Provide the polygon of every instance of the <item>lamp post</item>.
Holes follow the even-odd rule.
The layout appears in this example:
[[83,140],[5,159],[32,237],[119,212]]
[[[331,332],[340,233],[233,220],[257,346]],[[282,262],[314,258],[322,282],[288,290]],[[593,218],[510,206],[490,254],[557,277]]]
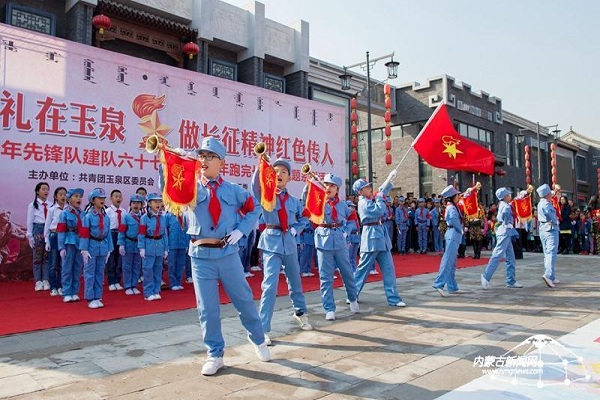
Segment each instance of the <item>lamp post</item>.
[[389,58],[390,60],[385,65],[388,71],[388,79],[393,79],[397,78],[397,73],[399,62],[393,60],[394,53],[372,59],[370,59],[369,50],[366,53],[366,61],[354,64],[348,66],[344,66],[344,74],[339,76],[342,86],[341,85],[342,90],[349,90],[350,88],[351,75],[346,72],[350,68],[361,67],[366,70],[367,74],[367,147],[367,155],[368,163],[367,176],[370,183],[373,179],[373,170],[372,165],[373,161],[372,152],[371,114],[371,90],[370,71],[372,66],[378,61]]

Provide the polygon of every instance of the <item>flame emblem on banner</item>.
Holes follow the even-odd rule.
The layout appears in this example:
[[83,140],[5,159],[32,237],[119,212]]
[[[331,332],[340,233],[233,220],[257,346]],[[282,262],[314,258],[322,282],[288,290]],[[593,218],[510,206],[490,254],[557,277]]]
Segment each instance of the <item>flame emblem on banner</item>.
[[151,136],[156,135],[161,139],[161,143],[165,144],[168,142],[166,136],[172,131],[171,127],[161,123],[158,113],[161,110],[165,107],[165,94],[159,97],[149,94],[141,94],[136,96],[132,103],[132,110],[140,119],[139,125],[144,134],[139,146],[141,148],[145,148],[147,139]]

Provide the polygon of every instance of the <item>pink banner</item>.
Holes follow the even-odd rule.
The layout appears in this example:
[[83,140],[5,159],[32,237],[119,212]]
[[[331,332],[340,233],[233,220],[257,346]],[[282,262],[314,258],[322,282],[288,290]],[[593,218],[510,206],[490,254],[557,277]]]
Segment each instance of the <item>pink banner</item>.
[[20,235],[26,224],[26,207],[34,198],[34,186],[41,181],[49,182],[51,193],[57,186],[82,187],[87,192],[100,186],[107,192],[120,188],[125,200],[141,185],[150,192],[156,190],[158,158],[144,151],[145,141],[150,135],[157,134],[172,147],[196,150],[204,137],[211,136],[223,141],[228,153],[223,178],[247,185],[258,162],[252,150],[257,142],[265,142],[270,156],[287,158],[293,167],[290,191],[299,196],[305,181],[299,169],[309,162],[315,171],[332,172],[345,177],[344,109],[244,84],[130,57],[120,54],[0,24],[0,62],[2,86],[0,93],[0,188],[3,194],[0,204],[0,279],[9,277],[12,269],[31,269],[31,255],[23,256]]

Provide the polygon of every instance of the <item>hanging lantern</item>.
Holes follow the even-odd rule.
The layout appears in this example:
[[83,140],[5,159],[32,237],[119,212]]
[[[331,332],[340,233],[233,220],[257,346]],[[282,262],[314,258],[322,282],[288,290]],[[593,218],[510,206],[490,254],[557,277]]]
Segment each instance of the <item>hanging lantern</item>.
[[93,17],[92,22],[93,26],[99,29],[99,31],[100,35],[104,35],[104,33],[105,29],[109,29],[110,28],[112,24],[111,19],[107,16],[103,14],[100,14]]
[[530,156],[530,148],[527,144],[524,149],[525,151],[525,160],[526,160],[525,164],[526,170],[526,182],[528,185],[531,184],[531,177],[530,160],[529,162]]
[[195,42],[191,41],[190,41],[183,46],[183,52],[190,58],[188,59],[192,60],[195,54],[196,56],[199,52],[199,47]]
[[357,179],[359,170],[358,165],[358,150],[357,152],[358,144],[358,139],[357,135],[358,129],[357,124],[358,116],[356,111],[358,103],[356,98],[351,98],[350,103],[351,110],[350,114],[351,126],[351,156],[352,168],[351,168],[353,180]]
[[385,148],[386,152],[385,161],[388,166],[392,163],[392,156],[391,152],[392,148],[392,143],[390,139],[391,135],[391,98],[390,96],[391,92],[391,88],[389,84],[384,84],[384,94],[385,98],[384,102],[386,110],[384,116],[385,126],[384,131],[387,139],[385,143]]
[[550,155],[551,159],[551,177],[552,187],[554,190],[554,188],[557,183],[557,170],[556,165],[557,167],[556,156],[556,144],[552,143],[550,147],[551,149]]

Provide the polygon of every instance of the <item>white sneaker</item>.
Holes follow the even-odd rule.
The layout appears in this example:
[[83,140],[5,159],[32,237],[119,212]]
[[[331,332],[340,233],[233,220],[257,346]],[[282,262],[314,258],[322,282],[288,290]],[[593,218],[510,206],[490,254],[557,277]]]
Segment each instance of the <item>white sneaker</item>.
[[250,339],[248,336],[248,340],[252,345],[254,347],[255,353],[260,361],[267,362],[271,360],[270,351],[266,342],[266,341],[259,345],[254,344]]
[[100,307],[97,300],[93,300],[89,302],[88,307],[91,309],[96,309]]
[[118,283],[116,283],[115,286],[116,290],[123,290],[124,288]]
[[312,330],[313,328],[311,324],[309,323],[308,316],[305,314],[304,314],[300,316],[294,314],[294,318],[299,322],[302,330]]
[[376,270],[372,270],[368,273],[371,275],[377,275],[380,273]]
[[162,298],[160,294],[155,294],[154,297],[155,295],[155,300],[161,300]]
[[244,274],[246,278],[252,277],[255,275],[250,272],[245,272],[245,274]]
[[325,319],[329,321],[331,321],[335,320],[335,312],[333,311],[328,311],[327,313],[326,311]]
[[50,285],[48,281],[46,280],[45,280],[42,282],[43,290],[50,290]]
[[272,344],[272,342],[268,334],[266,333],[264,334],[265,342],[268,345],[266,346],[271,346]]
[[353,313],[359,313],[360,311],[360,309],[359,305],[357,301],[352,301],[354,302],[350,302],[350,311]]
[[42,281],[37,281],[35,284],[34,290],[36,291],[40,291],[43,290],[43,285]]
[[117,290],[116,286],[114,285],[116,284],[113,284],[109,285],[109,291],[113,291]]
[[100,308],[104,307],[104,305],[101,300],[97,300],[98,308]]
[[129,288],[130,289],[125,290],[125,294],[128,295],[134,295],[133,289]]
[[183,289],[184,288],[177,285],[174,286],[172,286],[171,289],[173,291],[178,291]]
[[549,288],[554,288],[555,286],[554,282],[549,278],[544,275],[543,274],[542,279]]
[[62,292],[62,288],[58,288],[58,293],[61,297],[63,293]]
[[136,295],[138,295],[142,293],[136,288],[131,289],[133,290],[133,294]]
[[50,293],[50,296],[58,296],[59,294],[57,289],[52,289]]
[[[350,305],[351,303],[349,299],[346,299],[345,302],[346,304]],[[358,297],[356,301],[358,304],[359,302]]]
[[561,283],[559,279],[557,278],[556,277],[553,281],[554,284],[559,284]]
[[253,266],[249,269],[252,271],[260,271],[263,269],[259,266]]
[[73,295],[72,297],[72,301],[79,301],[80,299],[78,295]]
[[216,374],[217,371],[224,366],[223,360],[222,357],[208,357],[204,365],[203,366],[201,371],[202,375],[209,376]]
[[302,274],[301,272],[301,277],[308,277],[310,276],[309,273],[305,272],[303,272]]
[[69,295],[63,297],[63,301],[64,303],[68,303],[73,301],[72,298],[72,296],[67,296]]
[[509,285],[506,286],[509,288],[523,288],[523,284],[521,282],[517,281],[516,280],[513,284]]
[[483,273],[481,276],[481,284],[483,289],[485,290],[489,290],[490,288],[490,284],[488,280],[483,276]]
[[397,303],[396,302],[395,307],[406,307],[406,304],[402,301],[401,301]]
[[147,297],[145,297],[146,302],[147,301],[153,301],[158,299],[154,296],[156,295],[151,295]]
[[166,285],[165,281],[163,280],[161,280],[161,287]]
[[186,283],[193,283],[193,279],[191,277],[187,277],[186,279]]

